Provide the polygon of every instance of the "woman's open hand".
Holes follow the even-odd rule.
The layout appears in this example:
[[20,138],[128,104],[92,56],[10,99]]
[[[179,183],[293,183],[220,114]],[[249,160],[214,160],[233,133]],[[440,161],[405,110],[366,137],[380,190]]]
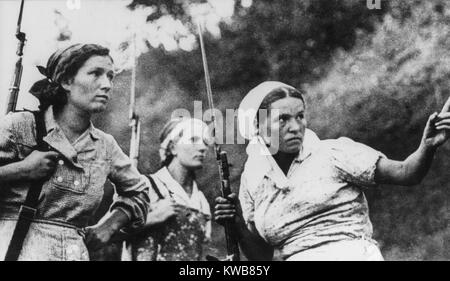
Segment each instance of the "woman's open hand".
[[423,139],[422,141],[428,146],[436,148],[444,143],[450,136],[450,97],[449,97],[442,109],[441,113],[435,113],[430,116],[426,125],[424,132]]

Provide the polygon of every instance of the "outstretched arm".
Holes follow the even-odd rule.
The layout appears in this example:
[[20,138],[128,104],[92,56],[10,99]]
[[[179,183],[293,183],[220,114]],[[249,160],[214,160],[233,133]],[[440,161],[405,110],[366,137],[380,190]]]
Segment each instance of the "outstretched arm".
[[375,181],[379,183],[405,185],[412,185],[420,183],[427,173],[431,165],[436,149],[446,141],[450,136],[450,98],[449,98],[440,113],[435,113],[430,116],[427,122],[420,145],[416,151],[403,161],[396,161],[384,158],[383,158],[378,161],[375,177]]

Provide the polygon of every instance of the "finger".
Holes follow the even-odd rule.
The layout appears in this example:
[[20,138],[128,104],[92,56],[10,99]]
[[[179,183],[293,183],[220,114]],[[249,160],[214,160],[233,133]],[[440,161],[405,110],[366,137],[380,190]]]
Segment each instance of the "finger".
[[175,214],[179,214],[182,213],[183,209],[181,208],[173,208],[172,210]]
[[227,199],[222,197],[217,197],[215,200],[216,203],[219,204],[225,204],[230,203],[230,200]]
[[236,214],[235,210],[218,210],[214,212],[215,216],[230,215],[234,215]]
[[450,109],[450,97],[449,97],[443,107],[441,112],[448,112]]
[[450,112],[442,112],[440,113],[439,113],[437,117],[440,121],[442,119],[450,118]]
[[44,162],[44,165],[47,167],[53,168],[56,167],[56,162],[48,159]]
[[436,130],[440,131],[441,130],[450,130],[450,125],[440,125],[442,126],[438,126],[437,125]]
[[233,215],[222,215],[218,216],[215,216],[215,221],[219,222],[228,220],[232,220],[236,217]]
[[435,112],[434,113],[430,115],[428,121],[431,122],[436,122],[437,117],[438,119],[438,114],[439,113]]
[[56,169],[56,165],[47,165],[45,169],[47,173],[51,173],[55,171]]
[[219,204],[215,205],[215,210],[225,210],[232,209],[234,210],[236,208],[234,204]]
[[52,151],[48,151],[47,153],[46,151],[44,157],[48,159],[50,159],[54,161],[55,161],[59,158],[60,154],[58,152]]
[[236,193],[232,193],[228,195],[227,198],[231,200],[233,200],[237,199],[237,194]]
[[185,206],[181,204],[177,203],[172,203],[172,206],[178,208],[184,208]]
[[90,244],[92,240],[92,236],[90,232],[91,231],[86,230],[85,236],[84,240],[86,245],[89,245]]
[[450,119],[444,119],[446,120],[442,120],[435,123],[435,126],[448,125],[450,124]]

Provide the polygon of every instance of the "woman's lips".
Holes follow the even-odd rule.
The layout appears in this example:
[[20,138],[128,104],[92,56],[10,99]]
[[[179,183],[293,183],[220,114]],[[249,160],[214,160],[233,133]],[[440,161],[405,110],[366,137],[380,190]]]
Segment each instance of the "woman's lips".
[[106,95],[97,95],[96,98],[105,99],[103,100],[107,100],[110,98]]
[[303,140],[299,137],[295,137],[293,138],[287,139],[286,142],[300,142]]

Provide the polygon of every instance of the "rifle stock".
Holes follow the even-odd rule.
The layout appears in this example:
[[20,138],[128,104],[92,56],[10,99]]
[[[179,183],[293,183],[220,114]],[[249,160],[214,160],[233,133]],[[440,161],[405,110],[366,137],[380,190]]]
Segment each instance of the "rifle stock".
[[[226,152],[221,150],[219,146],[217,146],[217,158],[219,166],[221,178],[221,192],[223,197],[225,198],[231,194],[230,182],[229,177],[229,165]],[[232,226],[230,222],[226,222],[224,227],[226,240],[227,252],[228,255],[226,260],[235,261],[240,261],[240,255],[238,243],[237,239]]]

